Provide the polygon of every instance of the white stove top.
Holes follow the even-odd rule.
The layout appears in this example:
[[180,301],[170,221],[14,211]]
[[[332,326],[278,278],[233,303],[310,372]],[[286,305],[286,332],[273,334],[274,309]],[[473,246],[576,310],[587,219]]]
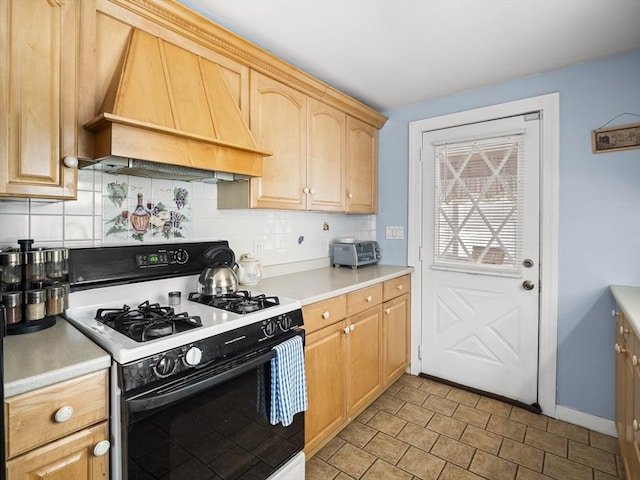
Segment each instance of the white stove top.
[[[70,308],[65,311],[65,318],[109,353],[117,363],[124,364],[144,358],[177,347],[254,323],[301,308],[300,301],[279,297],[279,305],[246,314],[239,314],[197,303],[188,300],[189,293],[198,291],[198,275],[181,277],[84,290],[70,294],[69,303]],[[127,304],[133,309],[146,300],[164,306],[168,305],[168,295],[169,291],[180,291],[182,295],[181,304],[173,306],[176,313],[186,312],[191,316],[200,316],[202,323],[202,327],[144,342],[138,342],[94,319],[98,308],[120,308]],[[247,289],[254,295],[267,292],[259,292]]]

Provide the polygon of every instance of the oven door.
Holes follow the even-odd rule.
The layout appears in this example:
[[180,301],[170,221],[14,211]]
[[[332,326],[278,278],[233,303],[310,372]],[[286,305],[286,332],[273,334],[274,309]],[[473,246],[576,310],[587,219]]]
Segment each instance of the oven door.
[[304,413],[295,414],[293,423],[287,427],[270,424],[268,417],[270,393],[270,361],[276,353],[272,350],[243,357],[232,362],[203,368],[158,389],[128,397],[122,396],[123,468],[124,478],[129,480],[164,479],[265,479],[272,475],[303,450],[304,444]]

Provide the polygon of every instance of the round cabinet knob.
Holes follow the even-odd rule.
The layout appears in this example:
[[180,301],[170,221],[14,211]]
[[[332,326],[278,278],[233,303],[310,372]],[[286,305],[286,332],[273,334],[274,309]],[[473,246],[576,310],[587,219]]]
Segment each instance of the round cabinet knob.
[[343,329],[343,330],[345,334],[347,334],[351,331],[350,330],[349,326],[348,326]]
[[353,198],[353,194],[352,193],[348,193],[347,196],[350,200],[351,199]]
[[195,366],[199,364],[202,358],[202,351],[197,347],[192,347],[184,354],[184,362],[189,366]]
[[369,294],[366,298],[366,302],[370,303],[372,300],[372,296],[370,295]]
[[386,314],[390,314],[391,310],[390,308],[386,308],[385,311]]
[[76,157],[70,156],[66,156],[63,160],[64,165],[69,168],[77,168],[78,164],[78,160]]
[[304,187],[303,189],[303,193],[305,194],[309,194],[310,192],[309,188],[308,187]]
[[403,286],[404,285],[400,284],[397,286],[397,290],[401,291],[402,289],[403,291]]
[[322,314],[322,318],[326,320],[330,318],[330,312],[328,311],[324,311]]
[[97,457],[101,456],[105,454],[109,451],[110,447],[110,442],[107,440],[102,440],[96,444],[93,450],[93,454]]
[[624,353],[626,352],[625,348],[617,343],[615,345],[615,349],[616,353],[621,354],[619,353]]
[[620,326],[619,329],[619,333],[620,335],[624,335],[624,330],[623,326]]
[[634,419],[632,423],[633,429],[634,431],[638,431],[639,427],[639,423],[637,419]]
[[55,422],[58,423],[63,423],[69,420],[73,415],[74,411],[73,407],[69,406],[63,406],[55,413],[54,418]]
[[309,193],[313,195],[314,193],[315,195],[315,191],[312,187],[310,190],[309,188]]
[[638,357],[635,355],[633,355],[632,358],[632,364],[634,367],[638,366]]
[[353,324],[352,323],[349,327],[350,332],[353,332],[355,329],[355,325]]

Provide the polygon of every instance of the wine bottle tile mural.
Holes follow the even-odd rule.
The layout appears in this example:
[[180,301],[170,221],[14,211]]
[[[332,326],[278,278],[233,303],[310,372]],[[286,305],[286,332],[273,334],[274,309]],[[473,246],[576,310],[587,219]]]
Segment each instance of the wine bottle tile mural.
[[188,239],[190,235],[191,204],[192,198],[191,192],[192,186],[189,182],[174,181],[127,176],[105,175],[103,177],[103,235],[105,243],[122,243],[132,240],[138,242],[150,241],[155,242],[176,239]]

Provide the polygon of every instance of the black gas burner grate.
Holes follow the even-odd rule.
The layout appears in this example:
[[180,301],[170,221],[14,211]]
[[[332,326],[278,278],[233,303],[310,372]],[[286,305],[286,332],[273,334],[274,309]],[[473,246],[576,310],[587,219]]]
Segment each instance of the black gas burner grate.
[[278,296],[268,296],[263,294],[253,295],[248,291],[242,290],[236,292],[212,296],[194,292],[189,294],[189,300],[216,308],[223,309],[235,313],[242,314],[246,314],[274,306],[280,305]]
[[98,309],[95,318],[99,321],[121,333],[139,342],[144,342],[203,326],[199,316],[189,316],[186,312],[175,313],[173,307],[160,305],[156,303],[152,304],[146,301],[134,309],[124,304],[122,308],[106,308]]

